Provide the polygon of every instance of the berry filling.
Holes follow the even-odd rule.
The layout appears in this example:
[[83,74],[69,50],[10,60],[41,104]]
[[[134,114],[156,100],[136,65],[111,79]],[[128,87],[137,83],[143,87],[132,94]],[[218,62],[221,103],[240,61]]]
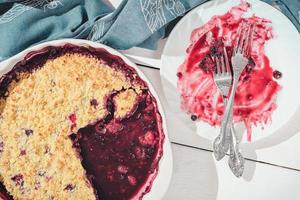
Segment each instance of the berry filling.
[[4,142],[2,141],[0,141],[0,153],[2,153],[4,149]]
[[22,149],[21,151],[20,149],[20,156],[25,156],[26,154],[26,150]]
[[98,106],[98,101],[96,99],[92,99],[90,102],[91,107],[92,105],[96,110]]
[[[110,199],[119,200],[134,199],[139,197],[141,188],[146,187],[150,188],[149,181],[154,178],[149,177],[157,170],[158,164],[158,158],[161,153],[161,131],[158,120],[157,111],[152,95],[146,89],[142,95],[137,98],[137,108],[132,110],[127,116],[120,118],[105,117],[104,119],[80,129],[75,137],[71,136],[74,146],[78,151],[82,160],[82,164],[86,171],[101,200],[106,200]],[[107,100],[106,106],[108,112],[107,116],[114,116],[116,106],[113,98],[117,93],[113,93]]]
[[72,184],[68,184],[64,189],[66,191],[70,192],[74,190],[76,186]]
[[18,174],[14,176],[10,179],[15,183],[16,186],[22,186],[24,184],[23,175],[22,174]]
[[70,130],[73,131],[75,130],[77,126],[76,122],[77,118],[75,113],[73,113],[69,115],[68,118],[70,122]]
[[0,182],[0,199],[3,200],[12,200],[13,199],[12,196],[9,195],[4,185]]
[[25,133],[27,136],[31,136],[33,134],[33,130],[29,129],[25,129]]
[[222,56],[224,47],[226,49],[229,57],[231,57],[238,29],[241,24],[250,24],[253,28],[253,39],[251,44],[249,60],[248,64],[242,73],[240,79],[235,96],[234,106],[233,108],[234,122],[245,122],[247,129],[247,139],[251,141],[251,127],[258,124],[265,125],[271,122],[271,115],[277,106],[275,102],[277,94],[281,88],[275,80],[281,78],[281,73],[272,69],[268,58],[265,54],[264,49],[265,43],[269,40],[273,38],[271,23],[269,20],[254,16],[247,18],[241,16],[247,11],[250,6],[247,2],[242,2],[241,4],[233,8],[228,12],[221,16],[215,16],[204,25],[194,30],[191,36],[191,44],[187,50],[187,56],[184,63],[178,69],[177,75],[178,77],[178,88],[181,94],[182,109],[193,116],[190,119],[194,120],[198,119],[208,123],[213,126],[220,125],[224,111],[223,99],[218,91],[213,79],[213,74],[215,70],[215,63],[212,58]]

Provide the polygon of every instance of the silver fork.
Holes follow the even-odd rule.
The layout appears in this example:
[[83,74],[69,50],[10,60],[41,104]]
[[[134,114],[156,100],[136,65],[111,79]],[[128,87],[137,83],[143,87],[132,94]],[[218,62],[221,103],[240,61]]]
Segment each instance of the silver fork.
[[[232,122],[234,99],[235,94],[240,76],[242,72],[248,63],[250,55],[249,55],[253,34],[253,25],[249,24],[241,24],[238,30],[237,36],[234,44],[233,53],[231,60],[233,72],[233,83],[230,96],[226,107],[221,126],[224,127],[228,127]],[[235,133],[231,140],[230,149],[230,156],[228,162],[230,168],[234,175],[238,177],[242,176],[244,169],[244,165],[245,161],[239,150],[239,144]],[[225,135],[231,135],[230,132],[225,129],[226,132]]]
[[[228,99],[229,91],[232,81],[232,76],[229,62],[226,50],[224,46],[223,51],[223,55],[220,56],[220,58],[217,56],[212,58],[216,64],[216,68],[213,74],[214,81],[217,87],[223,98],[224,106],[225,107],[226,107]],[[226,154],[229,149],[229,147],[230,143],[229,143],[231,135],[230,134],[226,135],[225,133],[226,133],[225,129],[230,129],[233,127],[225,127],[221,126],[221,129],[219,134],[215,139],[213,143],[214,155],[216,159],[217,160],[221,160]]]

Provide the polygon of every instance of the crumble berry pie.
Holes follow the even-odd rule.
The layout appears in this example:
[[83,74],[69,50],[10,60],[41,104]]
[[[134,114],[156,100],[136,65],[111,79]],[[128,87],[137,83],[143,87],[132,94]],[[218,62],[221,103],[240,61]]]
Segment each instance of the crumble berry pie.
[[129,66],[119,57],[111,54],[103,49],[96,49],[89,47],[80,47],[67,44],[60,47],[47,47],[41,50],[30,53],[11,70],[0,79],[0,173],[0,199],[24,199],[53,200],[57,199],[114,200],[141,199],[151,188],[152,183],[157,173],[159,161],[162,155],[162,149],[164,137],[161,115],[158,110],[157,104],[146,83],[140,78],[135,70]]

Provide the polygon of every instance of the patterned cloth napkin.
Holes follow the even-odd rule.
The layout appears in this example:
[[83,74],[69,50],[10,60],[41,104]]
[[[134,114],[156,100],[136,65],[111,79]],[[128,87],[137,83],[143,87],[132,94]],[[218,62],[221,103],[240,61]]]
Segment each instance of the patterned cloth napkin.
[[[166,35],[168,25],[176,18],[183,15],[192,8],[207,1],[208,0],[123,0],[117,9],[113,8],[108,0],[0,0],[0,61],[4,60],[30,46],[39,43],[51,40],[66,38],[76,38],[87,39],[103,43],[117,49],[127,49],[136,46],[155,49],[157,41]],[[263,0],[281,11],[292,21],[300,32],[300,0]]]

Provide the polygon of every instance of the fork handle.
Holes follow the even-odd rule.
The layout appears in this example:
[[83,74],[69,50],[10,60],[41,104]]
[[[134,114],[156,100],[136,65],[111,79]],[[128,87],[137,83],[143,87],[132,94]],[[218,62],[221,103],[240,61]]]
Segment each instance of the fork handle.
[[243,157],[239,150],[239,144],[233,124],[233,112],[234,98],[237,87],[239,76],[240,75],[236,76],[235,76],[233,80],[233,84],[230,96],[228,102],[223,102],[227,103],[225,112],[222,123],[222,126],[226,127],[230,126],[230,130],[224,128],[225,132],[225,143],[229,143],[230,150],[230,154],[228,162],[230,168],[233,173],[236,177],[241,177],[243,173],[244,169],[244,164],[245,162]]
[[238,178],[242,176],[244,170],[244,166],[245,162],[244,158],[240,152],[239,149],[239,144],[234,127],[233,128],[233,123],[231,123],[231,130],[232,138],[230,146],[230,152],[229,157],[228,164],[233,174]]
[[[224,141],[223,142],[229,146],[230,144],[230,140],[232,140],[232,135],[231,133],[233,128],[232,119],[232,112],[229,112],[227,116],[226,114],[226,110],[225,109],[225,114],[223,116],[221,125],[224,131],[223,134]],[[224,102],[224,107],[227,108],[228,106],[229,99],[227,98],[223,98]]]
[[[229,150],[229,155],[228,164],[233,174],[238,178],[242,176],[244,169],[244,165],[245,161],[244,158],[240,152],[239,147],[239,143],[234,126],[232,120],[232,112],[230,117],[229,115],[230,122],[229,120],[228,124],[229,128],[227,129],[224,130],[226,131],[222,134],[227,134],[227,136],[224,136],[224,140],[228,140],[224,142],[228,142]],[[227,98],[223,97],[224,101],[224,106],[227,106],[228,101]]]
[[[214,145],[216,146],[220,146],[221,144],[221,147],[217,147],[217,148],[221,148],[222,146],[223,151],[222,155],[216,160],[220,160],[221,159],[225,156],[224,153],[228,153],[227,152],[231,143],[232,137],[231,131],[231,127],[233,112],[233,107],[234,97],[237,86],[238,81],[235,81],[239,79],[236,79],[234,77],[230,96],[229,99],[225,98],[222,99],[224,99],[224,103],[225,111],[222,119],[221,126],[220,130],[221,129],[219,137],[220,143],[219,145]],[[217,144],[216,141],[215,144]]]
[[[230,123],[230,126],[221,126],[219,135],[216,137],[213,143],[214,155],[217,161],[221,160],[225,156],[228,151],[230,147],[230,143],[232,135],[230,134],[228,134],[228,132],[230,133],[233,127]],[[225,96],[223,96],[224,106],[225,108],[229,99]]]
[[[221,124],[222,128],[225,128],[229,125],[228,124],[232,121],[233,116],[233,112],[234,98],[238,83],[238,79],[239,75],[236,79],[236,76],[234,76],[233,81],[233,83],[229,99],[228,99],[224,115],[223,116],[222,122]],[[224,129],[225,130],[227,129]]]

